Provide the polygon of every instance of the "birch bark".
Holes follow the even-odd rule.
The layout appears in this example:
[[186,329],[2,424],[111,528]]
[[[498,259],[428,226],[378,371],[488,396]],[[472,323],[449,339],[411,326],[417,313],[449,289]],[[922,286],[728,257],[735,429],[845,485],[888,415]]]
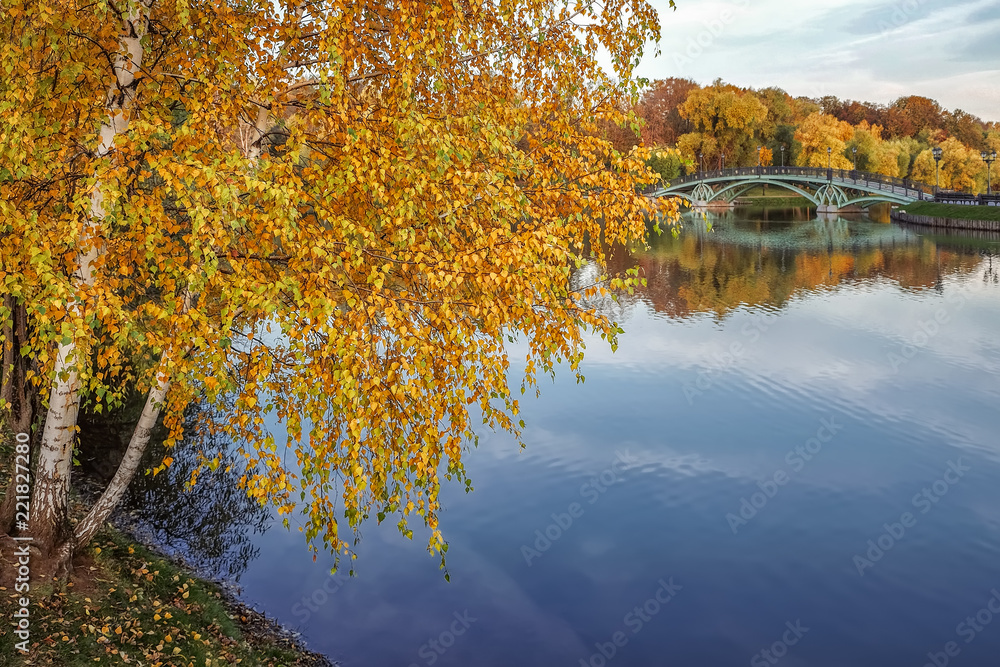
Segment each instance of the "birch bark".
[[[59,550],[58,560],[65,564],[66,557],[72,553],[67,514],[72,452],[80,401],[79,367],[84,361],[76,340],[58,345],[53,378],[39,450],[32,496],[30,533],[44,557],[52,556]],[[107,116],[100,129],[98,146],[95,152],[99,160],[113,151],[116,136],[126,131],[129,123],[129,112],[136,98],[137,74],[141,68],[144,52],[143,40],[148,30],[152,0],[138,0],[124,18],[119,52],[113,63],[114,78],[106,100]],[[83,292],[94,286],[93,266],[100,250],[101,225],[106,216],[102,184],[98,178],[92,189],[89,210],[84,220],[80,242],[79,264],[73,276],[78,289]],[[82,305],[79,299],[73,297],[66,305],[69,320],[77,320],[81,318]]]

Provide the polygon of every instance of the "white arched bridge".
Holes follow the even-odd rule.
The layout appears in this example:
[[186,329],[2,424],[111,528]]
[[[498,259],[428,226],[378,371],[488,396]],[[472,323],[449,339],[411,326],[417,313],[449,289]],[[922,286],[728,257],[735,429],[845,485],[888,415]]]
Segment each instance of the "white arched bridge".
[[770,167],[752,167],[700,172],[675,179],[670,184],[655,191],[650,196],[678,196],[689,200],[693,206],[704,206],[715,201],[733,203],[736,198],[761,185],[769,185],[789,191],[805,198],[815,205],[819,213],[833,213],[850,206],[866,207],[878,203],[907,204],[916,201],[934,199],[934,186],[908,180],[852,170],[829,169],[806,167]]

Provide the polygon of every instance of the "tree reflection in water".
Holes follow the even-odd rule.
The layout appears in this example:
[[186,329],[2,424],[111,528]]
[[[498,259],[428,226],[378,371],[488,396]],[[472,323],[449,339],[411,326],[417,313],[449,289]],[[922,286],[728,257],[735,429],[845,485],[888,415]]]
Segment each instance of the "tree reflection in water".
[[[217,434],[195,435],[194,425],[212,417],[214,408],[206,404],[196,404],[188,410],[184,439],[167,452],[162,443],[163,432],[155,434],[139,470],[149,471],[169,455],[174,459],[169,467],[154,475],[150,472],[136,476],[113,520],[142,541],[155,545],[169,555],[179,559],[203,575],[236,583],[258,551],[252,537],[263,532],[268,522],[270,512],[248,496],[239,485],[239,478],[246,472],[245,463],[238,464],[230,443]],[[114,418],[97,419],[92,415],[81,417],[80,458],[85,473],[106,483],[123,454],[130,408],[126,408]],[[214,470],[203,468],[196,484],[188,488],[186,484],[199,463],[199,451],[210,457],[218,455],[221,464]]]
[[[628,319],[629,311],[641,304],[669,317],[686,319],[706,312],[722,320],[737,307],[781,309],[799,294],[872,281],[891,281],[906,291],[941,290],[943,277],[983,272],[985,281],[996,283],[1000,278],[994,261],[1000,234],[953,232],[888,224],[888,217],[815,219],[807,209],[783,212],[740,210],[707,215],[709,223],[692,215],[677,238],[668,233],[650,238],[649,248],[632,254],[623,248],[609,254],[608,270],[616,274],[635,267],[648,284],[630,294],[594,296],[585,303],[617,322]],[[141,476],[132,483],[119,519],[127,519],[135,531],[209,576],[236,581],[257,553],[252,537],[266,527],[271,516],[239,487],[239,477],[246,471],[231,453],[234,448],[218,436],[189,437],[170,451],[174,463],[160,474]],[[108,420],[81,417],[81,461],[93,476],[109,478],[122,454],[130,423],[119,438]],[[601,271],[590,263],[573,271],[572,288],[577,291],[598,281]],[[220,457],[221,464],[214,470],[204,469],[194,487],[186,491],[185,484],[199,462],[199,452]],[[196,405],[188,414],[188,434],[215,414],[208,405]],[[162,445],[153,445],[144,460],[146,470],[157,465],[166,453]],[[117,418],[133,424],[136,410],[124,409]]]
[[[1000,283],[992,258],[1000,246],[1000,233],[910,226],[890,222],[887,207],[871,209],[866,215],[817,217],[809,208],[776,210],[747,208],[686,214],[679,235],[650,233],[647,249],[607,248],[607,272],[616,276],[634,268],[647,284],[631,293],[593,295],[580,301],[616,322],[626,321],[640,304],[675,320],[710,314],[721,321],[737,308],[746,307],[775,311],[783,309],[797,295],[880,281],[894,282],[900,289],[913,292],[943,289],[944,278],[970,275],[981,269],[987,282]],[[589,262],[574,270],[571,287],[576,291],[595,283],[601,274],[600,268]]]
[[975,244],[997,245],[1000,235],[946,235],[930,228],[912,228],[880,221],[875,217],[815,219],[807,209],[780,212],[740,209],[706,215],[710,228],[697,214],[685,217],[683,229],[677,239],[669,234],[651,237],[649,250],[632,254],[623,249],[610,255],[608,269],[613,273],[636,267],[648,285],[634,296],[623,295],[618,308],[628,311],[639,299],[658,312],[673,318],[685,318],[708,312],[721,319],[738,307],[754,307],[773,310],[784,308],[797,294],[833,289],[845,284],[863,284],[870,281],[890,281],[907,291],[940,288],[942,278],[952,275],[969,275],[981,266],[989,272],[988,262]]

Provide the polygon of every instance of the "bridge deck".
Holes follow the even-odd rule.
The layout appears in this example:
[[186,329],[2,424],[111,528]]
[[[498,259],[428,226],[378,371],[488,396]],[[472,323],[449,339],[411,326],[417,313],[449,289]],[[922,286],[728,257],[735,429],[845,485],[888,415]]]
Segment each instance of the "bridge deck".
[[853,170],[827,169],[808,167],[770,167],[738,168],[700,172],[675,179],[666,187],[653,192],[650,196],[662,196],[681,194],[699,184],[724,184],[728,186],[737,183],[752,184],[756,181],[779,185],[783,183],[813,186],[833,185],[858,191],[869,195],[861,199],[876,198],[882,195],[889,199],[903,199],[912,201],[933,199],[934,187],[923,183]]

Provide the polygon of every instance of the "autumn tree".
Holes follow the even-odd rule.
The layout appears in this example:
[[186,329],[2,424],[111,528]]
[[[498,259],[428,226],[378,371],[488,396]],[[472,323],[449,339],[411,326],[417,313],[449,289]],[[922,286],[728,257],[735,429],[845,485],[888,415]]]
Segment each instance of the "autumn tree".
[[682,135],[677,142],[677,149],[686,161],[700,169],[703,163],[706,170],[721,168],[720,150],[719,144],[715,137],[705,133],[693,132]]
[[985,141],[987,133],[984,123],[981,119],[960,109],[945,113],[943,125],[948,134],[974,150],[982,150],[985,146]]
[[791,103],[793,112],[792,119],[792,123],[797,124],[801,123],[808,116],[821,110],[820,105],[810,98],[800,96],[793,99]]
[[[921,154],[951,138],[973,151],[1000,146],[996,126],[962,110],[946,111],[934,100],[919,96],[904,96],[887,105],[842,99],[831,95],[815,99],[793,97],[780,88],[744,89],[717,80],[709,87],[692,89],[677,113],[691,128],[677,138],[676,147],[694,169],[700,168],[700,154],[707,168],[721,168],[723,153],[729,166],[744,166],[757,163],[753,148],[758,144],[770,151],[775,162],[784,157],[784,164],[850,169],[856,158],[859,170],[901,178],[928,179],[929,155],[922,157],[919,169],[915,165]],[[956,183],[974,184],[976,189],[985,183],[985,176],[977,173],[962,151],[952,144],[957,161],[952,176]],[[755,101],[764,107],[766,114],[754,113]],[[648,136],[658,141],[664,137],[650,132]],[[637,109],[639,115],[648,115],[641,104]]]
[[866,123],[871,126],[882,126],[885,122],[885,108],[881,105],[871,103],[849,100],[841,107],[840,112],[836,114],[839,119],[854,125],[859,125],[862,123]]
[[654,81],[650,85],[643,93],[641,100],[636,110],[645,123],[642,133],[642,139],[646,146],[673,146],[680,136],[691,129],[690,121],[681,116],[679,109],[692,91],[699,88],[698,84],[689,79],[671,77]]
[[[852,155],[852,161],[856,159],[857,169],[867,172],[876,172],[876,168],[879,162],[879,147],[883,143],[881,126],[870,126],[865,120],[853,128],[853,135],[844,148]],[[894,172],[899,168],[894,162],[893,167]],[[890,175],[896,176],[896,172]]]
[[897,99],[887,110],[886,122],[887,127],[893,136],[913,136],[924,130],[934,130],[943,127],[943,111],[937,102],[928,98],[920,96],[908,96]]
[[[608,141],[615,150],[622,152],[627,152],[642,142],[640,135],[640,127],[638,119],[633,119],[629,122],[622,122],[609,116],[597,121],[598,136]],[[627,100],[619,100],[617,112],[620,112],[614,116],[629,118],[633,117],[631,106]]]
[[852,169],[852,162],[844,154],[847,141],[851,139],[854,133],[853,128],[845,122],[838,120],[830,114],[813,113],[804,120],[795,133],[795,139],[803,146],[795,162],[800,166],[825,168],[831,165],[836,169]]
[[857,169],[862,171],[886,175],[892,177],[905,177],[908,173],[910,157],[905,144],[899,140],[885,141],[882,136],[883,128],[878,125],[870,126],[866,121],[862,121],[854,130],[853,136],[846,146],[845,155],[857,160]]
[[[367,517],[395,521],[404,534],[414,514],[430,529],[429,550],[446,549],[438,525],[438,492],[444,479],[465,480],[462,455],[478,423],[520,434],[518,401],[508,385],[507,337],[526,341],[522,390],[563,361],[578,369],[586,329],[613,339],[618,326],[585,306],[584,296],[606,284],[572,286],[573,267],[603,260],[601,247],[641,241],[648,217],[671,209],[638,195],[636,189],[657,179],[645,166],[645,151],[620,152],[599,136],[598,122],[629,123],[625,108],[638,101],[631,69],[645,41],[659,37],[656,12],[642,0],[568,5],[541,0],[457,3],[221,0],[216,2],[11,0],[1,16],[0,82],[0,283],[3,287],[5,331],[24,331],[18,352],[38,369],[25,375],[45,399],[35,436],[31,534],[42,554],[36,573],[63,571],[104,521],[139,466],[156,422],[164,422],[168,447],[182,436],[184,407],[194,400],[228,403],[224,419],[197,425],[240,443],[241,487],[285,516],[299,511],[309,544],[345,554]],[[127,389],[148,397],[118,471],[85,518],[71,526],[66,505],[79,406],[101,411],[119,406]],[[276,440],[264,423],[268,415],[285,423],[287,439]],[[206,447],[198,459],[207,468],[220,465],[222,454]],[[8,534],[27,532],[3,516]],[[23,329],[13,313],[22,306],[27,320]]]
[[985,141],[985,149],[992,152],[1000,152],[1000,130],[992,130],[988,132]]
[[[726,164],[732,166],[756,164],[756,145],[767,138],[761,133],[768,125],[768,108],[750,91],[745,91],[717,80],[710,86],[692,91],[678,112],[692,124],[694,137],[688,138],[682,136],[678,143],[682,150],[691,150],[695,145],[705,155],[706,163],[713,163],[722,154],[726,154]],[[696,158],[695,154],[684,152],[688,159]],[[706,152],[710,148],[715,150]]]
[[793,98],[783,89],[775,87],[770,87],[755,91],[755,95],[768,108],[768,121],[773,125],[795,123],[796,119],[797,104]]
[[839,118],[843,111],[844,104],[837,96],[831,95],[827,95],[819,98],[816,101],[819,107],[818,111]]
[[[942,151],[942,158],[940,162],[940,186],[944,189],[973,192],[985,191],[986,169],[980,157],[980,152],[970,149],[955,138],[951,137],[940,144]],[[935,183],[935,162],[933,158],[932,149],[928,148],[919,154],[913,164],[912,179],[928,183]]]

